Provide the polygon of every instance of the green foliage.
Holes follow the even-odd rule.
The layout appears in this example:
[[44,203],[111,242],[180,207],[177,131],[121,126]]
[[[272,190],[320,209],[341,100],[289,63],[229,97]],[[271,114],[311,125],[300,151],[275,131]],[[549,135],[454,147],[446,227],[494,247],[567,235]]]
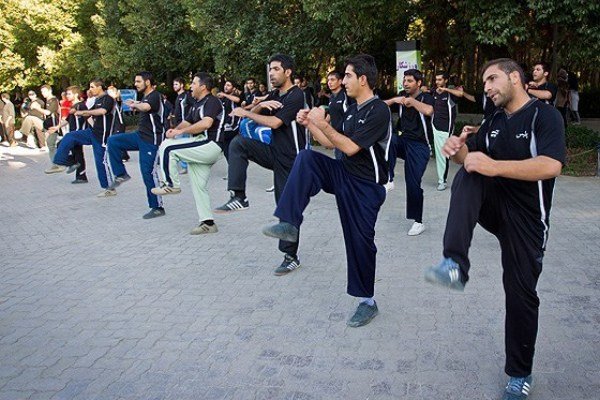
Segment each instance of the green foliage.
[[582,125],[577,125],[571,124],[567,126],[566,135],[566,144],[568,148],[586,149],[595,149],[600,143],[600,133],[587,127]]

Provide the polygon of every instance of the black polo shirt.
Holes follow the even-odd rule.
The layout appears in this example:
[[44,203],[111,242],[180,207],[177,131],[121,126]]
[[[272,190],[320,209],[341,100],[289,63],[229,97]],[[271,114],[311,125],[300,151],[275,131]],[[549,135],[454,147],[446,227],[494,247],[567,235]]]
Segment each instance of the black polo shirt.
[[91,110],[96,110],[101,108],[107,111],[105,114],[100,116],[93,116],[93,133],[97,139],[102,141],[105,145],[112,132],[113,123],[115,105],[115,101],[112,97],[105,93],[104,95],[96,98],[92,107]]
[[[555,108],[536,99],[532,99],[519,110],[510,116],[502,109],[497,110],[492,117],[484,122],[477,134],[468,141],[469,151],[481,151],[496,160],[525,160],[538,156],[546,156],[554,159],[564,164],[566,156],[565,141],[565,133],[561,115]],[[501,191],[519,206],[516,212],[523,210],[527,215],[548,225],[548,219],[551,206],[555,178],[534,182],[498,177],[494,179],[503,190]]]
[[163,105],[161,93],[156,90],[154,90],[143,97],[141,102],[150,105],[150,110],[147,112],[140,112],[139,132],[142,139],[146,142],[156,145],[160,145],[164,137]]
[[330,122],[333,128],[338,132],[343,133],[343,128],[344,116],[350,105],[356,102],[353,98],[349,97],[346,92],[345,89],[341,89],[336,95],[332,93],[329,99],[328,107],[328,111],[330,116]]
[[[76,116],[73,114],[69,113],[67,120],[69,128],[69,132],[88,129],[87,118],[82,116]],[[81,101],[71,106],[77,111],[83,111],[87,110],[87,106],[86,106],[85,102]]]
[[193,105],[195,101],[192,96],[188,91],[184,91],[184,92],[178,95],[175,101],[174,108],[174,126],[176,126],[182,122],[187,114],[189,110]]
[[204,118],[209,117],[213,119],[212,125],[205,131],[208,140],[211,140],[221,145],[223,141],[223,136],[222,132],[223,130],[224,112],[222,104],[216,97],[211,94],[208,94],[200,100],[197,100],[191,108],[188,113],[185,120],[191,124],[195,124]]
[[388,168],[387,155],[390,143],[392,128],[390,108],[376,96],[359,106],[357,103],[351,104],[346,112],[343,124],[343,133],[361,148],[355,155],[348,156],[343,152],[341,160],[346,170],[354,176],[381,184],[386,184],[388,180]]
[[[542,85],[538,86],[535,90],[543,90],[550,91],[551,95],[551,98],[547,100],[543,100],[541,99],[539,100],[547,104],[554,105],[558,89],[558,87],[550,82],[547,82]],[[536,97],[532,95],[531,95],[531,97]]]
[[[408,139],[422,142],[429,145],[428,133],[431,131],[431,118],[422,114],[413,107],[407,107],[402,104],[399,108],[399,118],[396,126],[398,131],[402,131],[402,136]],[[434,105],[434,99],[430,94],[421,92],[417,95],[416,100],[432,106]],[[409,97],[407,94],[405,97]]]
[[432,118],[432,123],[436,130],[446,132],[452,134],[454,129],[454,125],[457,113],[457,102],[458,98],[448,92],[443,92],[439,93],[437,90],[433,90],[431,94],[434,100],[434,114]]
[[238,117],[230,116],[230,114],[234,108],[239,107],[239,103],[225,97],[220,99],[224,109],[224,128],[223,126],[224,131],[232,132],[237,130],[239,126],[239,122],[240,118]]
[[252,104],[255,98],[255,97],[260,96],[260,93],[257,91],[259,90],[255,90],[251,92],[246,92],[244,95],[244,101],[246,106]]
[[299,151],[307,148],[307,135],[304,128],[296,123],[295,119],[298,111],[305,107],[303,90],[293,85],[287,92],[282,94],[278,89],[270,92],[266,100],[273,100],[281,102],[284,105],[279,109],[270,111],[264,110],[266,115],[275,116],[284,123],[278,128],[272,130],[271,147],[277,158],[287,166],[291,167]]

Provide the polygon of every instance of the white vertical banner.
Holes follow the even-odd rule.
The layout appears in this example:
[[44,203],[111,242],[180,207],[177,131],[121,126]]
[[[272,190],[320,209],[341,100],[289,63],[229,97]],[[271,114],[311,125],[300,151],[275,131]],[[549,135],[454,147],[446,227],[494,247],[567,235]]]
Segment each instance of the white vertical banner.
[[416,41],[400,41],[396,42],[396,71],[397,89],[398,93],[403,90],[403,75],[406,70],[413,69],[417,69],[423,72],[421,69],[421,58],[420,43],[417,39]]

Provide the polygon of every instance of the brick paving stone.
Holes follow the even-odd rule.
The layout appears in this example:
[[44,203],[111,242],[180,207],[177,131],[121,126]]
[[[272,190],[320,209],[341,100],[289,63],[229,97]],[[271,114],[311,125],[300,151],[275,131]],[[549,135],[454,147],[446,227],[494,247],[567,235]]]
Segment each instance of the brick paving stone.
[[[422,278],[423,269],[439,260],[450,191],[437,192],[434,163],[430,163],[424,179],[426,232],[416,238],[405,235],[411,224],[405,218],[405,191],[402,182],[402,161],[397,168],[398,184],[382,208],[376,229],[378,252],[376,295],[381,314],[367,327],[352,330],[344,324],[357,304],[346,293],[345,253],[334,197],[318,194],[306,210],[299,255],[303,267],[288,276],[274,277],[273,270],[282,261],[276,242],[259,234],[261,227],[273,221],[273,195],[263,190],[273,182],[270,173],[251,163],[248,178],[249,211],[216,217],[219,234],[193,237],[188,232],[197,222],[187,175],[182,177],[183,194],[164,198],[167,216],[149,221],[140,218],[147,210],[135,152],[127,166],[133,178],[111,199],[96,199],[98,188],[91,153],[87,148],[90,184],[70,185],[71,177],[61,174],[46,177],[47,155],[23,148],[9,149],[0,146],[0,185],[2,189],[0,242],[0,399],[257,399],[497,399],[504,385],[504,310],[499,245],[493,237],[478,227],[473,240],[471,280],[464,293],[455,293],[425,284]],[[548,248],[538,289],[541,300],[539,337],[534,368],[536,383],[531,399],[593,399],[600,390],[600,178],[561,177],[557,180]],[[213,207],[227,200],[224,160],[214,166],[209,185]],[[458,168],[451,166],[450,177]]]

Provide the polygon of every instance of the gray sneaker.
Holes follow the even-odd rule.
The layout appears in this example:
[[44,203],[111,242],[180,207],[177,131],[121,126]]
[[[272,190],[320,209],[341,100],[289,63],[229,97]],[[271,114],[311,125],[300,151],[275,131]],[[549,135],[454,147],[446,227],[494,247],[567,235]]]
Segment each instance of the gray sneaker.
[[509,381],[505,389],[502,400],[526,400],[533,387],[533,380],[532,375],[530,375],[526,377],[510,377]]
[[51,174],[58,173],[65,171],[66,167],[65,166],[53,164],[53,165],[44,171],[46,175],[47,174]]
[[100,198],[113,197],[117,195],[117,193],[115,189],[107,188],[109,189],[105,189],[96,196],[96,197]]
[[301,266],[298,259],[288,254],[285,254],[284,259],[280,266],[274,270],[274,275],[279,276],[285,275],[297,269]]
[[378,313],[378,308],[376,302],[371,306],[364,302],[361,302],[358,306],[354,314],[347,322],[347,326],[352,327],[358,327],[363,326],[369,323]]
[[164,208],[152,208],[148,213],[144,214],[142,218],[145,219],[151,219],[165,215],[165,211]]
[[191,235],[198,235],[203,234],[216,233],[218,232],[218,228],[216,224],[211,225],[205,224],[207,223],[201,222],[197,227],[193,228],[190,232]]
[[65,172],[68,174],[70,174],[76,171],[81,165],[78,163],[74,163],[66,168]]
[[298,242],[298,229],[290,223],[284,222],[280,222],[277,224],[269,226],[265,226],[262,231],[264,235],[275,238],[285,241],[290,242]]
[[438,265],[430,267],[425,271],[425,280],[428,282],[455,290],[464,291],[465,284],[462,281],[462,274],[459,266],[455,261],[450,258],[444,258]]
[[120,176],[116,176],[113,183],[112,188],[116,188],[117,187],[123,183],[131,179],[131,177],[126,173]]

